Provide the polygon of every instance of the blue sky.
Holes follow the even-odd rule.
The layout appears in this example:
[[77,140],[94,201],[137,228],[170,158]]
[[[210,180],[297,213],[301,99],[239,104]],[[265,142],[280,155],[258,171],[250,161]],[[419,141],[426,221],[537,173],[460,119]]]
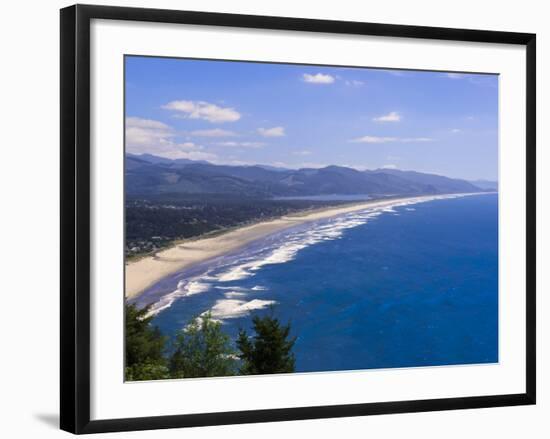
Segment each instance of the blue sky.
[[296,65],[138,57],[126,57],[126,151],[137,154],[148,153],[170,158],[184,158],[236,165],[259,164],[292,168],[340,165],[360,169],[393,168],[436,173],[453,177],[496,180],[498,173],[498,75],[485,75]]

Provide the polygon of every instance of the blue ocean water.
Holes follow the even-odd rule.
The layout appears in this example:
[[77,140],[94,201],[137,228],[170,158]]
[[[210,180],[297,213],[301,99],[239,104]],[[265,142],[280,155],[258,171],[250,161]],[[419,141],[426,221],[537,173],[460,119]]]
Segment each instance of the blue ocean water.
[[284,323],[290,322],[295,337],[296,371],[301,372],[484,363],[498,362],[498,196],[494,193],[399,205],[389,209],[368,210],[301,226],[272,235],[246,248],[167,278],[150,289],[140,299],[141,304],[155,302],[154,308],[158,313],[153,322],[169,337],[187,325],[190,319],[208,310],[223,323],[225,331],[235,338],[239,328],[250,329],[252,315],[272,312]]

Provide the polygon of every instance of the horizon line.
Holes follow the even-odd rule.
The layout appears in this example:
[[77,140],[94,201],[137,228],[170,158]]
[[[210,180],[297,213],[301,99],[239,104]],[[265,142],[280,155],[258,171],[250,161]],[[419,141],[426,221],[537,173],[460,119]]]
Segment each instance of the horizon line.
[[260,163],[251,164],[249,163],[216,163],[206,160],[195,160],[184,158],[170,158],[150,153],[142,153],[138,154],[125,151],[125,156],[129,155],[134,157],[149,156],[160,159],[174,162],[175,161],[182,160],[188,162],[202,164],[208,164],[212,166],[245,167],[268,167],[277,169],[283,171],[296,171],[310,169],[325,169],[329,167],[336,167],[348,169],[352,169],[358,172],[373,171],[388,171],[411,172],[415,172],[423,174],[428,174],[453,179],[457,179],[470,182],[483,181],[498,183],[499,182],[498,178],[479,177],[475,178],[453,177],[439,173],[436,171],[421,171],[414,169],[404,169],[397,167],[385,167],[373,168],[361,167],[359,168],[347,165],[331,164],[326,164],[322,166],[312,166],[286,167],[272,164]]

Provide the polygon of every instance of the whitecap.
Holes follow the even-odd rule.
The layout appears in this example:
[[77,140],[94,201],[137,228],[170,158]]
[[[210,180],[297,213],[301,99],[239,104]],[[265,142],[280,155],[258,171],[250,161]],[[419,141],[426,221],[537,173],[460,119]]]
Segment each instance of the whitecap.
[[246,291],[246,288],[245,288],[238,286],[215,286],[216,289],[225,290],[233,290],[242,291]]
[[[321,242],[340,239],[343,235],[345,230],[363,225],[381,215],[385,213],[399,215],[395,208],[441,199],[451,199],[469,195],[467,194],[454,194],[452,195],[437,195],[421,198],[414,198],[404,201],[397,201],[383,206],[373,207],[368,207],[360,211],[352,212],[328,219],[311,222],[294,230],[290,230],[281,234],[275,239],[271,237],[267,240],[269,244],[253,253],[239,256],[226,264],[210,270],[202,275],[189,280],[180,281],[175,291],[162,297],[151,309],[151,314],[155,314],[169,307],[178,298],[205,292],[211,287],[210,282],[233,282],[253,277],[258,270],[267,265],[282,264],[293,260],[302,249]],[[219,289],[228,289],[232,293],[229,297],[237,297],[234,293],[247,290],[241,287],[231,286],[215,286]],[[253,291],[260,291],[260,289],[253,287]],[[413,208],[405,208],[405,210],[416,210]],[[234,303],[225,306],[237,306]]]
[[148,316],[153,316],[170,307],[174,301],[182,297],[184,297],[202,293],[208,291],[212,285],[208,283],[202,282],[196,278],[188,280],[183,280],[179,281],[176,290],[163,296],[156,302],[152,305],[147,315]]
[[243,300],[231,299],[227,299],[225,300],[218,300],[212,308],[204,313],[202,314],[210,313],[213,319],[222,320],[232,318],[236,318],[244,316],[255,310],[259,310],[264,309],[272,305],[276,304],[276,301],[255,299],[247,302]]
[[336,218],[314,222],[309,229],[305,230],[296,231],[284,236],[284,243],[275,248],[271,247],[264,249],[232,266],[216,276],[219,282],[227,282],[245,279],[254,276],[255,272],[267,265],[280,264],[288,262],[294,259],[299,251],[305,248],[320,242],[340,239],[346,229],[353,228],[367,223],[370,219],[374,218],[382,213],[367,208],[363,211],[350,213]]
[[247,295],[247,293],[240,291],[229,291],[223,295],[227,298],[230,298],[243,297]]

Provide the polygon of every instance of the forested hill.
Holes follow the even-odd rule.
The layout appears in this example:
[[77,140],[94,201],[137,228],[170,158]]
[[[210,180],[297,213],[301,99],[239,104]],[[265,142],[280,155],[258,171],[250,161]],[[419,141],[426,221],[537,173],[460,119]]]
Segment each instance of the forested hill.
[[486,189],[465,180],[455,179],[442,176],[411,171],[403,171],[392,169],[382,169],[361,171],[341,166],[328,166],[320,169],[306,168],[295,170],[260,166],[226,166],[182,159],[172,160],[150,155],[136,155],[126,154],[125,172],[126,180],[126,194],[130,196],[170,194],[174,195],[223,194],[266,199],[276,197],[330,195],[334,194],[347,195],[363,194],[374,196],[478,192]]

